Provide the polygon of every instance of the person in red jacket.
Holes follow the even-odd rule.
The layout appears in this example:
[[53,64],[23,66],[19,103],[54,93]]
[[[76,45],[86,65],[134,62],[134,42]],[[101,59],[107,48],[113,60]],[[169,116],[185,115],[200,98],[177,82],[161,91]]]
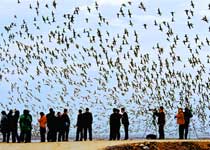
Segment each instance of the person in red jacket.
[[182,108],[178,108],[178,112],[176,116],[174,117],[177,118],[177,123],[179,126],[179,139],[183,139],[184,137],[184,132],[185,124],[184,113]]
[[42,112],[40,112],[40,119],[38,121],[40,126],[40,130],[41,142],[45,142],[46,127],[47,119],[44,113]]

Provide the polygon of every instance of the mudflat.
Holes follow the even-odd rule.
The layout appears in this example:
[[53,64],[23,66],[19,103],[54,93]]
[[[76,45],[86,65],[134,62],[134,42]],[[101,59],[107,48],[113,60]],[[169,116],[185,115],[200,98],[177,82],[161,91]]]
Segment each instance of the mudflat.
[[88,141],[76,142],[72,141],[66,142],[52,142],[41,143],[35,142],[37,143],[0,143],[0,150],[134,150],[139,149],[139,150],[143,149],[156,150],[188,150],[192,149],[199,150],[209,150],[210,148],[210,140],[129,140],[123,141],[125,140],[119,141],[109,141],[101,140],[99,141]]

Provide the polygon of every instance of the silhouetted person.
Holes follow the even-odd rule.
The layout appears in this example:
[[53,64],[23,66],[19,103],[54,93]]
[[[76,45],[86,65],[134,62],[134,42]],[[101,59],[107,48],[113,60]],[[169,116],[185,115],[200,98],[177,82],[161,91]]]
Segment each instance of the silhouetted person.
[[12,129],[12,142],[15,143],[16,142],[16,138],[18,143],[20,142],[20,138],[18,134],[18,123],[20,115],[20,112],[17,110],[15,110],[14,116],[12,118],[12,127],[11,125]]
[[84,114],[83,112],[84,126],[84,139],[86,142],[87,138],[87,131],[89,134],[89,140],[92,141],[92,127],[93,119],[92,114],[93,113],[89,112],[89,108],[86,108],[86,112]]
[[69,118],[67,109],[64,109],[64,113],[62,114],[63,126],[64,124],[63,129],[63,141],[68,141],[69,132],[70,124],[70,118]]
[[7,143],[9,143],[10,137],[11,132],[12,134],[13,122],[13,110],[10,110],[8,114],[7,113],[8,124],[7,137]]
[[187,139],[188,134],[188,130],[190,122],[190,118],[194,117],[193,116],[190,110],[190,108],[189,110],[186,106],[184,114],[185,126],[184,131],[185,129],[185,139]]
[[59,142],[62,141],[62,140],[64,136],[64,127],[63,123],[64,125],[62,118],[61,112],[58,112],[56,118],[56,137],[58,137],[58,140]]
[[116,126],[117,130],[116,128],[116,134],[117,140],[120,140],[121,135],[120,134],[120,130],[121,122],[122,114],[121,116],[120,111],[121,110],[117,109],[117,116],[116,120],[117,118],[116,122]]
[[22,115],[20,117],[20,130],[21,128],[20,140],[21,142],[25,142],[26,143],[31,142],[31,137],[32,123],[31,125],[32,121],[32,116],[30,115],[28,110],[24,110]]
[[55,142],[56,140],[56,119],[54,110],[51,108],[50,107],[49,112],[46,116],[47,120],[48,133],[47,134],[47,141],[50,142]]
[[110,136],[109,140],[115,140],[120,138],[119,131],[120,125],[120,121],[119,110],[115,108],[114,107],[113,112],[110,116]]
[[3,137],[3,138],[2,142],[6,142],[7,135],[8,129],[8,122],[7,115],[5,111],[2,111],[1,114],[2,115],[1,118],[1,130]]
[[27,111],[28,115],[31,119],[31,123],[28,125],[30,125],[30,129],[28,142],[31,142],[32,132],[32,116],[29,111],[28,109]]
[[42,112],[40,112],[40,119],[38,120],[40,128],[40,132],[41,142],[45,142],[46,127],[47,119],[44,113]]
[[81,142],[83,139],[83,126],[84,124],[82,111],[80,108],[78,112],[80,112],[78,114],[76,128],[77,126],[76,137],[76,141],[79,141],[79,137]]
[[121,108],[122,116],[122,123],[124,126],[125,138],[123,139],[127,140],[129,138],[128,133],[129,121],[127,113],[125,112],[125,108]]
[[162,105],[159,109],[159,112],[156,111],[158,110],[154,110],[154,112],[153,112],[156,117],[157,115],[158,119],[159,133],[159,139],[164,139],[165,138],[164,131],[165,119],[165,115],[163,106]]
[[177,118],[177,123],[179,126],[179,139],[183,139],[184,135],[184,131],[185,123],[183,109],[182,108],[178,108],[178,112],[176,116],[174,117]]

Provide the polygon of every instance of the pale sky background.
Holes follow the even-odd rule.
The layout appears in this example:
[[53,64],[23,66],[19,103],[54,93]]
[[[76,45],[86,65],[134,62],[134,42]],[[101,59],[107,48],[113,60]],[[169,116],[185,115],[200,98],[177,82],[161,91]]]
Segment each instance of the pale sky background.
[[[185,97],[186,93],[180,95],[181,88],[176,88],[174,93],[175,101],[172,102],[174,109],[172,109],[168,106],[166,101],[171,101],[170,97],[163,94],[164,88],[161,93],[163,100],[159,101],[151,96],[151,91],[141,77],[136,82],[134,79],[134,73],[128,73],[130,60],[128,59],[124,60],[122,56],[128,52],[139,67],[144,67],[140,63],[141,57],[136,58],[131,50],[129,52],[130,47],[140,46],[140,54],[149,54],[150,59],[146,67],[151,68],[153,62],[159,63],[157,50],[152,50],[158,44],[164,49],[164,53],[160,56],[162,60],[168,59],[171,63],[170,52],[170,46],[173,42],[174,38],[177,34],[179,38],[175,50],[175,54],[181,57],[182,62],[176,62],[170,70],[180,71],[183,73],[190,73],[194,78],[200,66],[192,68],[188,62],[188,58],[192,57],[187,47],[182,42],[185,38],[186,33],[189,38],[189,42],[195,56],[199,58],[205,67],[205,72],[202,76],[203,80],[198,82],[204,84],[209,83],[210,66],[208,62],[210,52],[209,46],[206,42],[206,38],[210,41],[210,34],[209,30],[210,24],[200,20],[205,16],[210,20],[209,0],[200,0],[192,1],[196,7],[192,8],[190,0],[144,0],[140,1],[132,0],[130,6],[127,0],[98,0],[99,10],[95,10],[95,1],[89,0],[57,0],[57,9],[52,8],[52,1],[48,0],[39,0],[39,16],[36,16],[36,0],[21,0],[19,5],[16,0],[2,0],[0,4],[0,31],[4,35],[0,37],[0,44],[1,50],[5,48],[3,38],[9,44],[8,35],[4,28],[14,22],[17,26],[13,28],[9,33],[14,33],[20,30],[23,19],[27,22],[29,32],[35,35],[43,35],[43,40],[45,45],[52,50],[56,48],[59,49],[66,47],[63,45],[58,45],[54,39],[53,43],[48,41],[48,34],[58,26],[61,27],[56,31],[61,31],[64,26],[63,21],[69,21],[63,18],[63,14],[73,14],[75,7],[80,7],[79,15],[75,15],[75,22],[71,27],[82,36],[74,41],[80,46],[79,51],[75,48],[74,44],[70,45],[69,51],[70,57],[67,58],[69,65],[77,64],[81,63],[86,64],[90,63],[92,65],[86,71],[87,77],[85,80],[86,86],[73,83],[74,81],[80,83],[84,77],[80,74],[84,71],[79,67],[75,67],[77,74],[71,75],[69,80],[65,79],[58,72],[67,67],[63,60],[63,56],[59,53],[59,59],[53,59],[54,64],[50,63],[50,55],[45,53],[39,56],[45,60],[48,67],[57,67],[55,72],[47,76],[42,67],[39,68],[41,72],[37,77],[36,73],[36,69],[39,65],[37,60],[33,59],[31,64],[23,63],[29,70],[22,75],[17,74],[17,68],[12,65],[12,61],[7,61],[10,57],[4,52],[1,53],[1,57],[0,74],[2,74],[2,78],[0,82],[0,108],[5,109],[12,109],[16,108],[22,110],[25,108],[29,108],[35,117],[41,111],[48,112],[48,107],[53,107],[58,111],[62,111],[64,107],[69,108],[73,125],[75,122],[77,109],[89,107],[94,114],[95,128],[98,130],[94,132],[102,134],[109,132],[108,119],[113,107],[126,107],[130,117],[131,122],[136,125],[131,126],[133,136],[142,136],[146,123],[150,123],[150,112],[144,112],[151,108],[158,107],[163,104],[166,108],[169,127],[166,130],[168,137],[171,133],[175,137],[177,128],[176,121],[173,116],[176,112],[177,107],[185,107],[186,103],[180,104],[180,99]],[[117,92],[112,90],[117,84],[116,74],[119,73],[116,67],[110,69],[106,63],[106,59],[99,46],[99,41],[97,37],[97,29],[100,29],[104,39],[109,39],[108,44],[104,42],[103,45],[108,52],[108,56],[114,61],[119,57],[122,65],[128,75],[129,82],[139,83],[146,87],[147,93],[142,93],[142,88],[136,90],[130,87],[128,91],[124,92],[118,89]],[[200,93],[193,93],[189,98],[194,111],[194,120],[196,127],[203,136],[206,136],[204,131],[209,125],[209,98],[203,98],[201,94],[204,93],[209,96],[209,88]],[[106,73],[100,70],[96,63],[94,58],[83,51],[82,47],[90,48],[92,45],[101,56],[102,54],[103,67],[109,72],[108,81],[105,86],[98,84],[98,79],[105,83],[103,76]],[[111,52],[110,48],[105,46],[112,43],[113,37],[117,38],[117,33],[122,37],[125,27],[129,33],[128,41],[130,45],[124,45],[122,53],[118,55],[115,51]],[[10,42],[8,55],[15,56],[25,59],[25,53],[18,50],[17,45]],[[42,22],[42,16],[50,18],[52,9],[55,15],[56,21],[50,25]],[[170,42],[166,38],[167,27],[163,25],[163,22],[169,22],[171,28],[173,29],[174,35],[170,37]],[[96,36],[96,43],[90,43],[88,37],[83,32],[84,29],[88,30],[92,28],[91,34]],[[13,41],[18,41],[31,46],[37,42],[26,39],[16,36]],[[109,22],[109,26],[104,23],[100,26],[98,24],[98,18],[99,12]],[[204,124],[200,123],[199,116],[200,113],[207,114],[207,120]],[[186,9],[194,11],[194,15],[191,19],[187,19],[185,12]],[[116,18],[121,6],[125,14],[125,17]],[[134,34],[134,30],[138,32],[139,42],[135,44]],[[172,85],[168,83],[166,86],[166,93],[170,93]],[[163,27],[163,32],[159,31],[159,27],[154,25],[154,20]],[[151,79],[154,87],[155,81],[150,72],[145,74]],[[146,12],[138,8],[141,1],[146,8]],[[187,20],[195,26],[192,30],[187,27]],[[123,38],[117,40],[116,49],[119,49]],[[36,23],[41,29],[37,30],[33,23],[34,17],[37,19]],[[65,35],[71,37],[73,32],[66,29]],[[132,18],[128,17],[128,8],[132,12]],[[170,12],[174,12],[174,18],[175,22],[171,22],[172,17]],[[199,35],[199,40],[197,44],[193,40]],[[159,8],[163,14],[160,17],[157,13]],[[133,28],[128,24],[131,19],[133,23]],[[71,59],[74,55],[78,57],[73,62]],[[87,7],[91,8],[91,13],[87,12]],[[200,51],[197,46],[203,43]],[[37,54],[35,48],[31,53]],[[144,24],[147,24],[147,30],[144,29]],[[85,18],[88,18],[88,23],[85,22]],[[14,62],[20,63],[17,58]],[[32,9],[28,9],[31,3]],[[195,53],[198,48],[199,54]],[[35,77],[33,81],[30,76]],[[164,71],[167,72],[164,64]],[[18,18],[13,18],[15,14]],[[25,89],[26,84],[29,89]],[[36,89],[40,87],[40,92]],[[48,4],[49,8],[44,7]],[[107,31],[110,33],[108,38]],[[59,82],[60,78],[63,83]],[[125,7],[121,5],[125,3]],[[5,72],[9,69],[9,73]],[[11,87],[14,87],[12,92]],[[132,95],[136,96],[134,99]]]

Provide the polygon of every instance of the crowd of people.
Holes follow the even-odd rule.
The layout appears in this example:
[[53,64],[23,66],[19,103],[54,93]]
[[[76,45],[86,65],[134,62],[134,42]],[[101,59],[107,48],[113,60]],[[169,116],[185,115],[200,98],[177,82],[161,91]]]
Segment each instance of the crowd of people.
[[123,124],[124,128],[125,135],[124,139],[127,140],[129,138],[128,133],[129,122],[127,113],[125,112],[125,108],[121,108],[121,112],[120,114],[120,110],[116,108],[115,109],[114,107],[113,112],[110,116],[110,136],[109,140],[120,140],[120,129],[121,123]]
[[[18,142],[18,143],[23,142],[27,143],[31,142],[32,122],[32,116],[29,111],[30,110],[24,110],[22,115],[19,114],[21,113],[17,110],[10,110],[7,115],[6,111],[2,111],[1,114],[1,121],[0,128],[2,133],[3,139],[2,141],[5,142],[9,143],[10,141],[10,135],[12,135],[12,141],[13,143]],[[68,110],[64,109],[63,113],[59,112],[55,113],[55,111],[51,108],[50,107],[49,112],[46,116],[44,112],[40,112],[40,118],[38,119],[40,130],[40,141],[45,143],[46,138],[48,142],[64,141],[68,141],[70,125],[70,119],[68,115]],[[80,141],[84,139],[86,142],[88,133],[89,133],[89,140],[92,140],[92,125],[93,119],[91,111],[90,113],[88,108],[87,107],[84,113],[82,113],[82,110],[79,110],[76,127],[77,127],[76,137],[76,141],[78,141],[80,135]],[[20,128],[20,136],[18,133],[18,125]],[[47,134],[47,138],[46,137]]]
[[[18,110],[9,110],[8,114],[4,111],[1,112],[1,121],[0,127],[3,137],[3,142],[9,142],[12,136],[12,143],[19,142],[24,142],[26,143],[31,142],[32,122],[32,116],[28,110],[24,110],[22,116]],[[70,124],[70,119],[68,115],[68,110],[64,109],[63,113],[59,112],[55,113],[55,111],[50,107],[49,112],[46,116],[44,112],[40,112],[40,117],[38,120],[40,128],[40,141],[43,142],[47,141],[49,142],[64,141],[68,141]],[[118,109],[114,107],[113,112],[110,116],[109,120],[110,126],[110,133],[109,140],[120,140],[121,137],[120,132],[121,123],[124,128],[124,140],[129,139],[128,130],[129,132],[129,122],[128,115],[125,110],[125,108]],[[75,141],[87,141],[87,136],[89,133],[89,140],[92,141],[92,129],[93,117],[91,112],[89,112],[89,108],[86,108],[84,113],[80,108],[78,111],[77,122],[75,126],[76,128],[76,136]],[[182,108],[178,108],[178,113],[174,116],[177,120],[177,124],[179,125],[179,139],[183,139],[183,138],[187,139],[190,119],[193,116],[190,110],[186,107],[184,112]],[[165,119],[165,114],[164,109],[161,105],[158,112],[156,109],[153,109],[153,114],[154,120],[158,118],[157,123],[159,127],[159,139],[164,139],[165,137],[164,133]],[[18,133],[18,125],[20,129],[20,136]]]
[[[178,108],[178,112],[175,116],[176,120],[177,118],[177,123],[179,126],[179,139],[185,139],[183,138],[187,139],[188,135],[188,130],[190,122],[190,118],[194,117],[193,116],[191,110],[187,107],[185,107],[185,109],[184,113],[182,108]],[[153,110],[153,114],[154,118],[156,116],[158,117],[158,121],[157,123],[159,127],[159,139],[163,139],[165,138],[164,131],[165,121],[166,123],[165,118],[165,114],[163,106],[162,105],[159,109],[159,113],[156,109]]]

